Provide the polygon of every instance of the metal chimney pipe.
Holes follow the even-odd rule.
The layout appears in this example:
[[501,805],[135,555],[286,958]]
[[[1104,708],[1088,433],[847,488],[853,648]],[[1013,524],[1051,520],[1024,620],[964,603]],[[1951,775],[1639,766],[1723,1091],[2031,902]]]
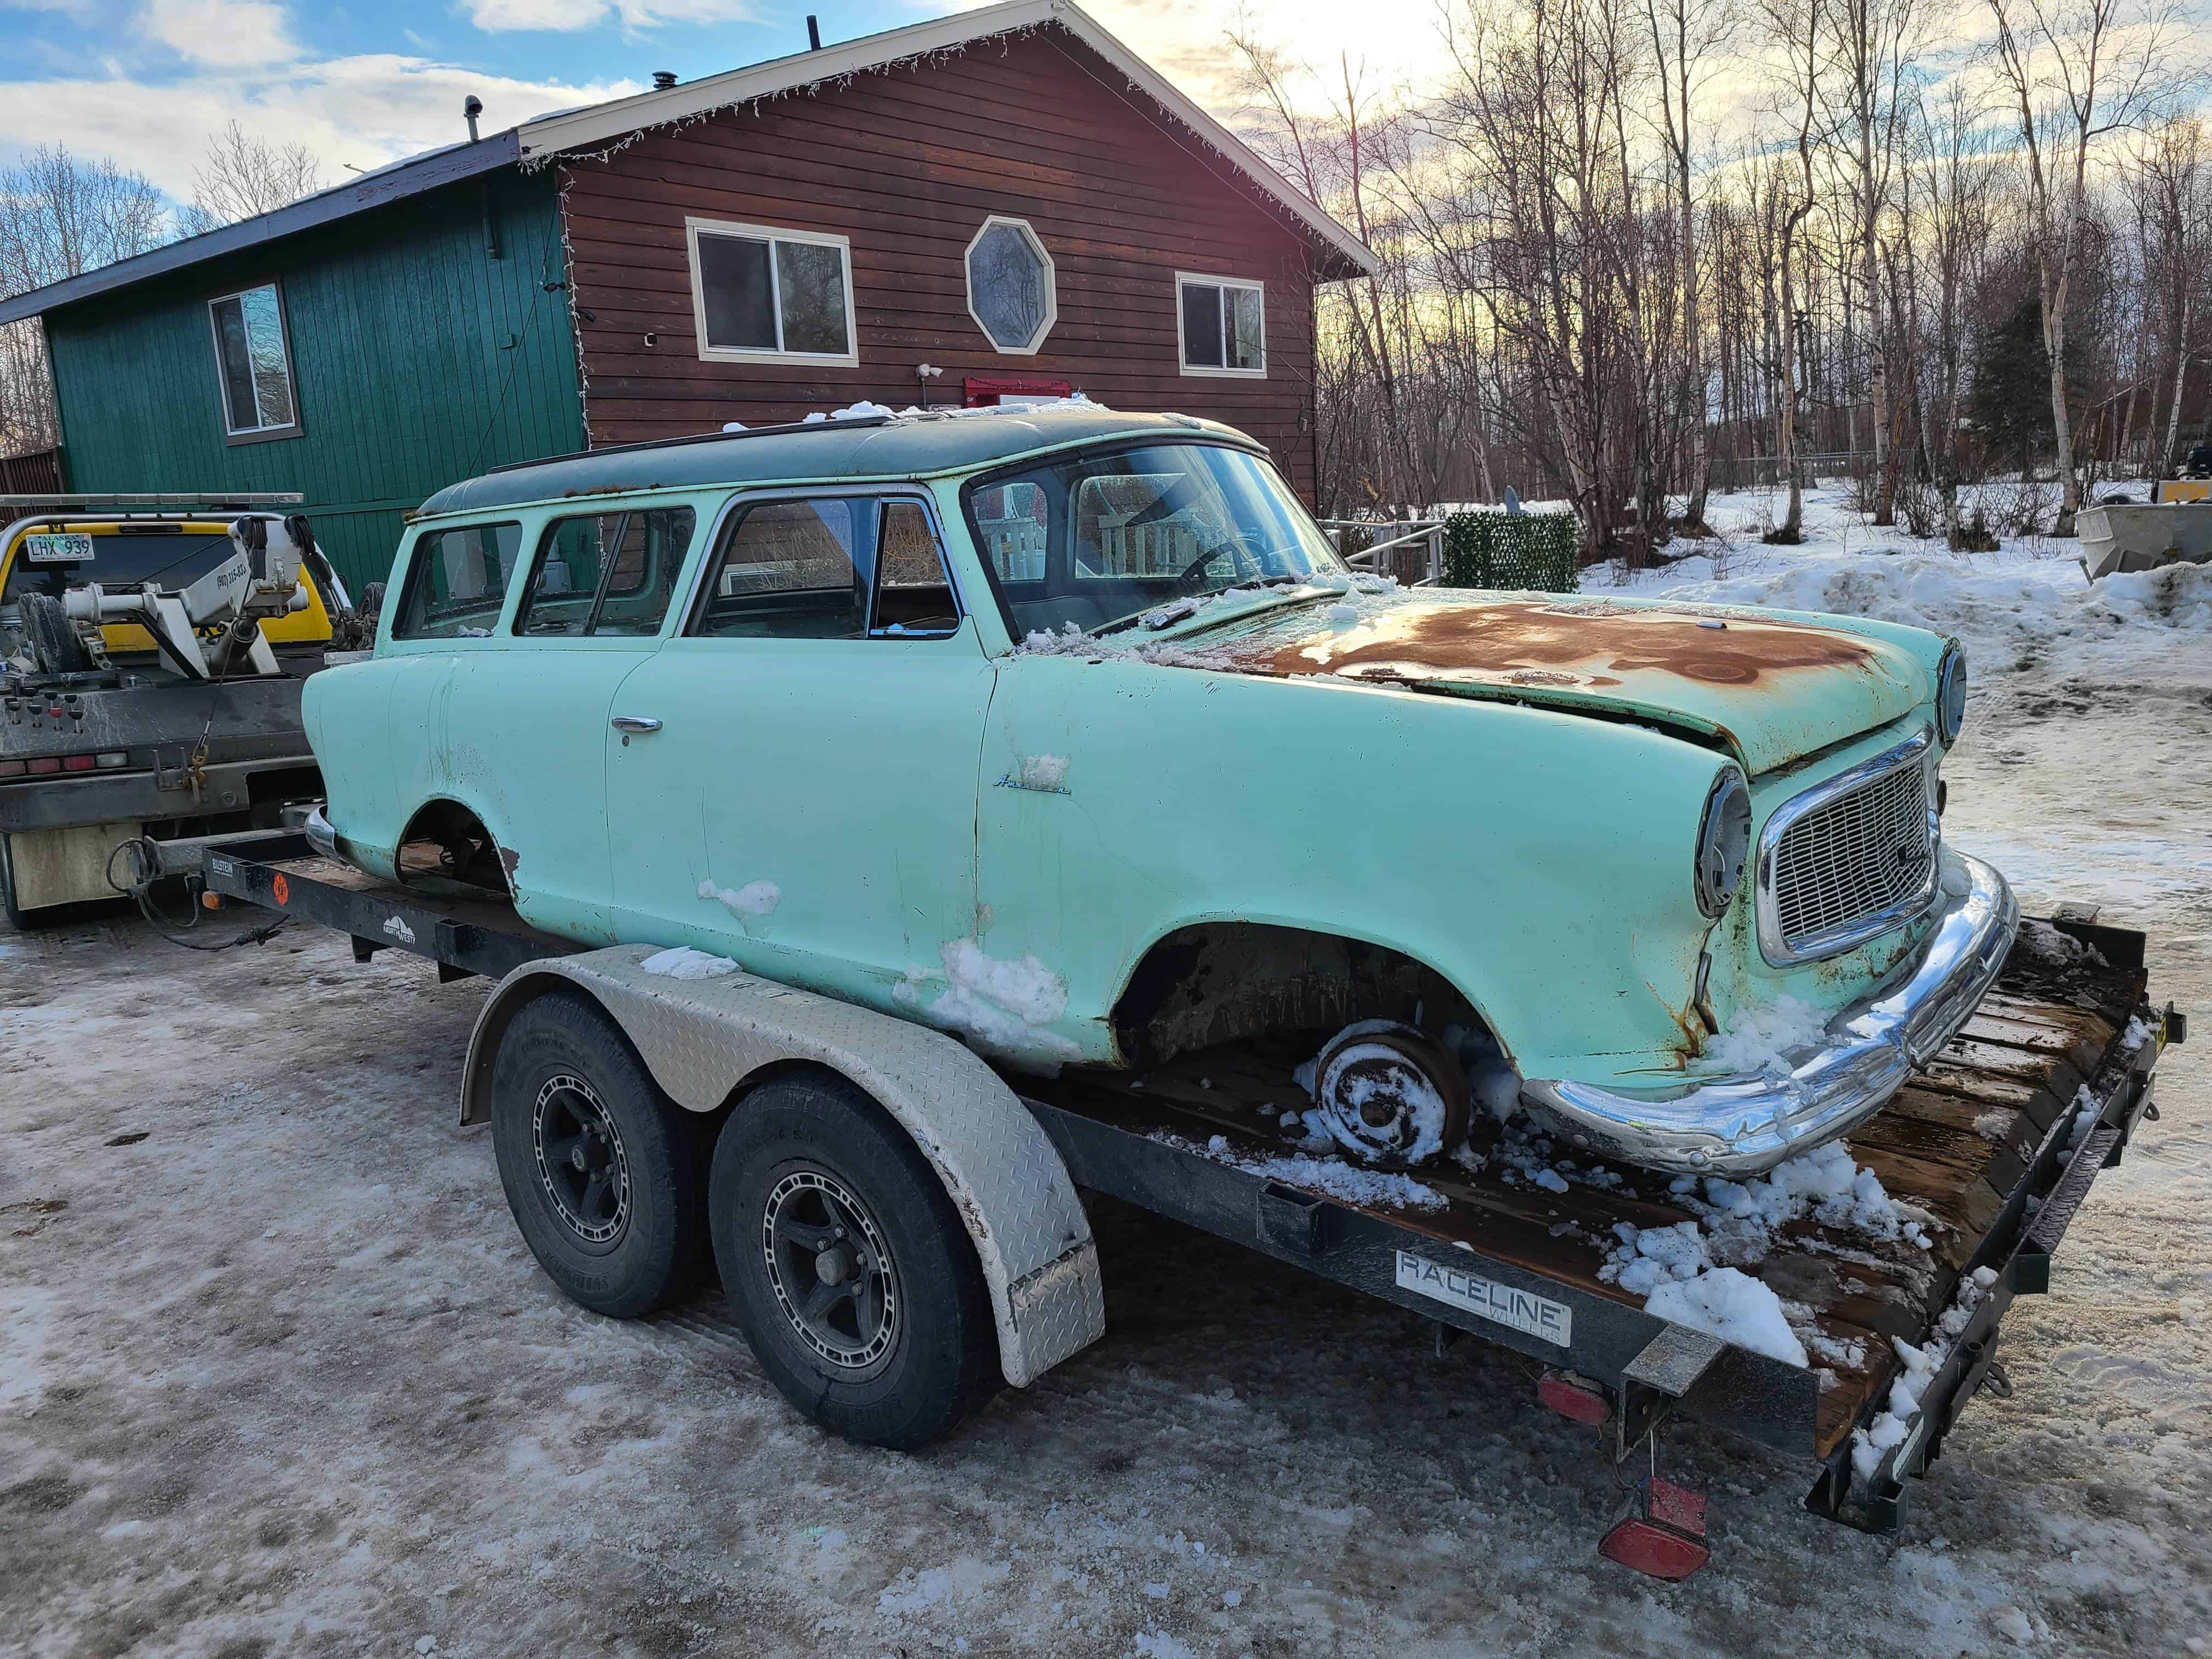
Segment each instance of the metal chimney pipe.
[[810,50],[817,52],[823,48],[817,15],[809,14],[806,18]]
[[674,87],[678,82],[678,75],[672,71],[664,70],[653,71],[653,82],[655,89],[665,89]]
[[465,98],[463,109],[470,142],[478,142],[477,118],[483,111],[483,106],[481,100],[473,94]]

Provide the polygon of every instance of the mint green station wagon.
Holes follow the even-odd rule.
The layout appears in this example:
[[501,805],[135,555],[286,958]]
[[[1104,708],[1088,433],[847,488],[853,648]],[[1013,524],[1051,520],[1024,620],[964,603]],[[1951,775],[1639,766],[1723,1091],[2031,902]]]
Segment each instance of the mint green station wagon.
[[502,893],[534,927],[579,942],[690,947],[763,977],[949,1031],[1005,1067],[1143,1069],[1219,1044],[1297,1043],[1316,1060],[1297,1137],[1385,1164],[1449,1153],[1475,1102],[1528,1110],[1576,1146],[1659,1170],[1747,1175],[1850,1130],[1963,1024],[2000,969],[2017,909],[1997,872],[1942,844],[1940,764],[1965,715],[1965,663],[1955,641],[1869,621],[1647,601],[1400,588],[1346,567],[1258,444],[1217,423],[1072,405],[847,419],[601,451],[474,477],[428,501],[400,549],[373,656],[309,681],[305,720],[329,791],[317,845],[377,876],[434,890]]

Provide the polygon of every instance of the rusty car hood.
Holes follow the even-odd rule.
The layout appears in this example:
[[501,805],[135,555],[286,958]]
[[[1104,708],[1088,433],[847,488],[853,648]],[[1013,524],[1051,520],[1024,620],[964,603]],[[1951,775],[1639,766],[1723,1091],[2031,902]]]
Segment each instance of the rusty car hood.
[[1349,605],[1279,611],[1186,636],[1188,644],[1228,669],[1273,676],[1395,683],[1449,694],[1655,720],[1727,744],[1755,775],[1900,718],[1929,696],[1925,672],[1909,651],[1856,632],[1737,607],[1524,595],[1471,597],[1413,592],[1364,597]]

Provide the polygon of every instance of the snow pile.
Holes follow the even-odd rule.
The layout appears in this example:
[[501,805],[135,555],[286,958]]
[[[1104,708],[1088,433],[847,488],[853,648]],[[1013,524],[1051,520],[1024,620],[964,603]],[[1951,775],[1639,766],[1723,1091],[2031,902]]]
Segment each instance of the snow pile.
[[[912,404],[900,410],[865,399],[832,411],[813,411],[802,417],[801,424],[816,424],[848,420],[885,418],[898,420],[939,420],[1023,415],[1058,409],[1112,412],[1079,391],[1065,398],[1006,398],[995,404],[970,407],[963,405],[924,407]],[[725,424],[723,431],[744,430],[736,423]]]
[[738,964],[731,959],[686,947],[676,947],[662,951],[641,960],[639,965],[646,974],[682,980],[698,980],[720,977],[739,972]]
[[1441,1040],[1459,1057],[1466,1069],[1474,1103],[1504,1124],[1518,1109],[1521,1078],[1494,1036],[1485,1028],[1453,1024],[1446,1026]]
[[1334,1158],[1323,1158],[1301,1155],[1259,1156],[1238,1153],[1224,1136],[1214,1135],[1203,1146],[1163,1131],[1151,1137],[1157,1141],[1203,1155],[1267,1179],[1356,1205],[1384,1205],[1399,1208],[1442,1209],[1448,1202],[1441,1194],[1408,1176],[1355,1166]]
[[781,902],[781,889],[771,881],[756,880],[736,890],[718,886],[710,878],[700,881],[696,891],[698,899],[718,902],[733,916],[742,921],[763,919],[773,913]]
[[1917,627],[1960,639],[1977,678],[2035,670],[2062,655],[2076,671],[2103,657],[2144,649],[2171,650],[2172,631],[2212,635],[2212,566],[2178,565],[2087,583],[2071,562],[2045,561],[1989,569],[1955,557],[1913,555],[1838,556],[1802,549],[1771,558],[1759,574],[1665,587],[1663,598],[1868,617]]
[[1011,654],[1079,657],[1095,661],[1113,659],[1134,659],[1158,665],[1206,669],[1232,669],[1238,665],[1234,657],[1226,652],[1194,649],[1173,642],[1089,635],[1071,621],[1061,631],[1033,630]]
[[[1878,1240],[1929,1249],[1931,1216],[1889,1197],[1873,1171],[1857,1167],[1843,1142],[1833,1140],[1778,1165],[1764,1176],[1741,1183],[1717,1176],[1680,1176],[1669,1188],[1674,1200],[1697,1218],[1658,1229],[1615,1223],[1617,1243],[1599,1270],[1599,1278],[1645,1299],[1646,1310],[1676,1322],[1716,1330],[1704,1321],[1723,1316],[1753,1319],[1749,1295],[1734,1284],[1741,1267],[1754,1265],[1771,1252],[1778,1229],[1808,1216],[1830,1227],[1848,1229]],[[1783,1304],[1777,1296],[1773,1306],[1800,1354],[1790,1363],[1803,1365],[1802,1348],[1809,1345],[1826,1360],[1848,1365],[1863,1364],[1863,1354],[1814,1331],[1812,1310]],[[1771,1346],[1759,1351],[1790,1358]],[[1722,1274],[1717,1287],[1701,1288]]]
[[1934,1334],[1923,1346],[1917,1346],[1893,1337],[1891,1342],[1903,1369],[1893,1381],[1886,1410],[1865,1427],[1853,1430],[1853,1471],[1863,1479],[1871,1475],[1886,1453],[1906,1437],[1927,1388],[1947,1361],[1981,1304],[1987,1300],[1997,1276],[1995,1270],[1984,1266],[1963,1279],[1953,1304],[1939,1319]]
[[1055,755],[1022,756],[1018,762],[1017,775],[1019,787],[1030,790],[1063,793],[1069,762],[1067,757]]
[[2104,968],[2110,964],[2094,946],[2039,919],[2028,918],[2022,920],[2014,946],[2027,961],[2050,971],[2063,972],[2081,967]]
[[1707,1038],[1692,1071],[1729,1076],[1758,1073],[1787,1074],[1793,1069],[1790,1054],[1815,1046],[1824,1041],[1828,1015],[1812,1005],[1786,994],[1770,1006],[1748,1006],[1739,1010],[1724,1031]]
[[912,968],[893,989],[894,1000],[919,1008],[927,986],[943,980],[947,987],[924,1011],[933,1024],[966,1034],[982,1051],[1052,1071],[1081,1054],[1078,1044],[1047,1028],[1066,1014],[1067,997],[1065,981],[1031,953],[1012,962],[989,957],[973,937],[948,942],[940,948],[941,970]]
[[1807,1354],[1790,1325],[1778,1297],[1768,1285],[1732,1267],[1716,1267],[1687,1279],[1670,1279],[1656,1287],[1646,1302],[1646,1310],[1668,1322],[1710,1333],[1735,1346],[1803,1368],[1808,1364]]

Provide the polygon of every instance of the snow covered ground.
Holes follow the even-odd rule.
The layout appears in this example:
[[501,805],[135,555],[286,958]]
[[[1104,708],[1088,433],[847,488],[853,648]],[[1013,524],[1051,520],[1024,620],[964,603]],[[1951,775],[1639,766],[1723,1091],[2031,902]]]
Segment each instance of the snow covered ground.
[[[2167,1057],[2155,1123],[2074,1224],[2049,1297],[2022,1301],[2004,1328],[2015,1399],[1972,1406],[1896,1540],[1868,1539],[1808,1516],[1801,1469],[1702,1428],[1669,1433],[1660,1468],[1712,1498],[1713,1565],[1674,1588],[1638,1579],[1594,1553],[1619,1495],[1587,1432],[1540,1409],[1522,1361],[1471,1341],[1439,1363],[1412,1317],[1109,1203],[1097,1214],[1109,1301],[1108,1338],[936,1449],[913,1458],[846,1446],[798,1422],[704,1310],[645,1326],[602,1322],[562,1301],[533,1267],[504,1209],[485,1133],[453,1126],[461,1045],[483,990],[392,951],[356,968],[342,939],[303,930],[263,949],[191,957],[121,921],[0,940],[0,1651],[33,1655],[1236,1655],[2203,1654],[2212,1624],[2212,1040]],[[2149,933],[2158,994],[2212,1011],[2212,643],[2197,587],[2112,604],[2088,592],[2061,544],[1966,561],[1888,546],[1820,492],[1808,549],[1732,548],[1634,586],[1923,618],[1966,637],[1978,679],[1966,738],[1951,763],[1950,835],[2006,868],[2035,903],[2082,898]],[[1741,496],[1715,508],[1740,525],[1759,510]]]

